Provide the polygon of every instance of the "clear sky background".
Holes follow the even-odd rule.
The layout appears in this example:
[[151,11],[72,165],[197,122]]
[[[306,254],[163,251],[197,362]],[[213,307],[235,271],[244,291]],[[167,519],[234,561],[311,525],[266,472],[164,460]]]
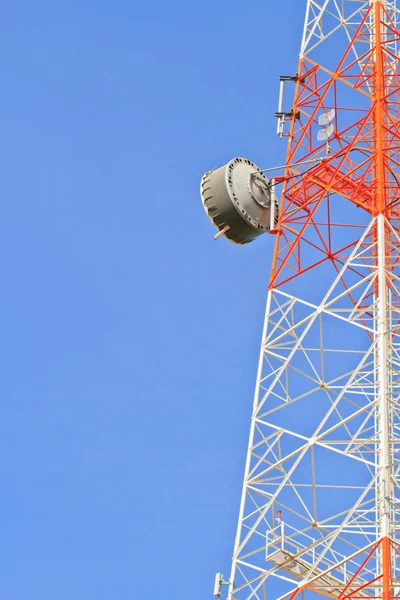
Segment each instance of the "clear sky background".
[[212,239],[215,232],[200,203],[199,185],[202,174],[239,154],[265,168],[283,161],[286,145],[275,136],[279,74],[295,74],[306,1],[293,0],[172,2],[119,0],[20,0],[3,4],[0,19],[1,108],[0,113],[1,214],[0,225],[0,392],[0,596],[2,600],[130,599],[211,600],[215,572],[228,575],[235,533],[273,240],[269,235],[244,248]]

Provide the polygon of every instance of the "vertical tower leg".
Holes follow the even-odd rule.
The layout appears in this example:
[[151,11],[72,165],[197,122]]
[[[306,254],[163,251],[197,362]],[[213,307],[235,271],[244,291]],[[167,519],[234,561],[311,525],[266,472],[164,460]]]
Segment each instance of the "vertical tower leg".
[[378,255],[378,321],[377,325],[378,347],[377,358],[379,362],[378,373],[379,417],[379,481],[377,502],[379,509],[380,528],[382,539],[381,557],[382,583],[383,599],[389,600],[391,596],[391,545],[390,541],[391,527],[391,500],[393,496],[393,487],[390,470],[391,463],[390,448],[390,406],[391,396],[389,388],[388,337],[391,333],[391,328],[388,307],[388,294],[387,255],[391,253],[391,248],[387,241],[387,232],[385,215],[386,203],[385,129],[388,125],[385,121],[385,105],[386,100],[384,55],[383,51],[382,22],[384,17],[381,0],[375,0],[374,13],[375,51],[375,95],[374,99],[375,109],[376,196]]

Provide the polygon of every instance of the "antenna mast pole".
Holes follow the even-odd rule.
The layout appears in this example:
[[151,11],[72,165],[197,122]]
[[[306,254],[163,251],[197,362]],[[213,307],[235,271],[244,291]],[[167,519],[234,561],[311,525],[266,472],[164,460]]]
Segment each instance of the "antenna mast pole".
[[[383,55],[384,34],[382,25],[384,20],[383,7],[386,3],[385,0],[371,0],[372,6],[372,19],[374,30],[374,50],[375,54],[374,85],[374,118],[376,169],[376,196],[378,259],[378,280],[377,293],[378,311],[376,328],[378,371],[377,391],[379,398],[379,413],[378,424],[379,446],[379,470],[377,493],[377,505],[379,509],[380,532],[382,541],[380,568],[382,575],[382,599],[390,600],[391,594],[391,547],[390,543],[391,525],[391,504],[393,497],[393,486],[390,468],[393,461],[390,448],[390,404],[389,383],[388,338],[391,334],[391,327],[388,306],[388,291],[386,267],[386,255],[387,251],[385,214],[386,208],[386,175],[385,152],[385,134],[388,124],[385,120],[386,86],[384,53]],[[390,254],[390,245],[388,250]]]

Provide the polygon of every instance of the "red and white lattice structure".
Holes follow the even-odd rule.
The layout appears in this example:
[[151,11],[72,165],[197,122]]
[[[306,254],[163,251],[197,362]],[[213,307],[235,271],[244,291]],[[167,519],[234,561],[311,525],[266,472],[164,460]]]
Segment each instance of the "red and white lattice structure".
[[282,193],[261,350],[241,505],[227,600],[256,600],[331,596],[338,599],[400,597],[400,241],[400,136],[399,11],[395,0],[308,0],[297,77],[285,86],[294,85],[294,100],[287,115],[279,119],[279,132],[288,142],[286,169],[280,179]]

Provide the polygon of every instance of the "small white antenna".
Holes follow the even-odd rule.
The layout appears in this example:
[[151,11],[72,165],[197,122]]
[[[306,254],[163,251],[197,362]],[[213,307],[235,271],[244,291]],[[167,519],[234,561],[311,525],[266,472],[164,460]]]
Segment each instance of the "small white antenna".
[[326,142],[326,154],[329,155],[330,151],[329,139],[334,132],[335,128],[332,122],[335,116],[335,109],[331,109],[330,111],[319,116],[318,123],[322,128],[317,133],[317,140],[321,142]]
[[335,116],[335,109],[331,109],[328,113],[325,113],[319,116],[318,122],[320,126],[325,126],[331,123],[333,120]]
[[214,594],[212,594],[216,597],[220,597],[221,595],[221,588],[223,580],[223,576],[221,573],[217,573],[215,577]]
[[328,141],[334,131],[334,125],[330,123],[329,127],[319,130],[317,134],[317,140],[320,141]]
[[215,577],[214,592],[214,596],[217,597],[221,597],[222,593],[221,594],[221,589],[222,585],[230,585],[230,581],[224,581],[224,577],[221,573],[217,573]]

